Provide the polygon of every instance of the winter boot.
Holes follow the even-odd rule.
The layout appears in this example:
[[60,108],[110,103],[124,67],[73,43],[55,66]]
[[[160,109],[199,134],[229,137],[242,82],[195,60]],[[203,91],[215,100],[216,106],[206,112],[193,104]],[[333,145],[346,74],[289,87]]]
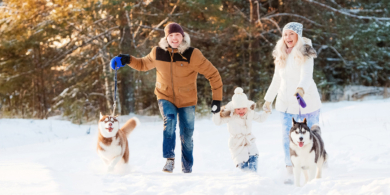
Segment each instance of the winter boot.
[[174,158],[168,158],[164,167],[163,166],[163,171],[168,173],[172,173],[174,168]]
[[287,173],[287,177],[284,181],[284,185],[285,184],[293,185],[294,184],[293,179],[293,170],[292,166],[286,166]]
[[183,169],[182,172],[185,173],[192,173],[192,171],[191,170],[187,170]]

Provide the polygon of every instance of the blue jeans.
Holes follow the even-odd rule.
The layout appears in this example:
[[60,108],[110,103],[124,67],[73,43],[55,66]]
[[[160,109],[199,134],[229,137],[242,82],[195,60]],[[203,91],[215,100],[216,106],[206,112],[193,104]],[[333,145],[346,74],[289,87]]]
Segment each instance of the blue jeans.
[[249,156],[249,158],[247,162],[240,163],[238,166],[240,169],[244,170],[248,170],[252,172],[257,172],[258,156],[259,155],[251,155],[253,156]]
[[184,107],[182,108],[178,108],[172,103],[166,100],[160,99],[158,101],[159,107],[162,117],[164,121],[163,144],[163,158],[175,158],[175,152],[174,154],[176,139],[176,133],[175,133],[177,121],[179,121],[180,133],[181,142],[182,162],[182,172],[192,172],[193,160],[193,136],[195,116],[195,106]]
[[319,124],[319,120],[320,110],[315,111],[310,113],[302,114],[300,119],[298,114],[293,114],[282,112],[281,113],[282,126],[283,138],[283,145],[285,156],[285,162],[287,166],[292,166],[291,160],[290,157],[290,150],[289,145],[290,141],[289,136],[290,130],[292,126],[292,119],[294,116],[295,121],[299,122],[303,121],[304,118],[306,118],[308,127],[311,128],[311,126],[315,124]]

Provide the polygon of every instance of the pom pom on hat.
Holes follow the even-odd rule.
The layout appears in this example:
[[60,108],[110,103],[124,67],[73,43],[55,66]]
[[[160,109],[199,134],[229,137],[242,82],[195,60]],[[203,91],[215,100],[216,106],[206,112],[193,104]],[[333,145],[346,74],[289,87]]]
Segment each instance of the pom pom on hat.
[[243,89],[241,87],[237,87],[234,91],[235,94],[234,94],[232,98],[233,106],[234,109],[239,108],[249,107],[248,106],[248,100],[247,95],[243,93]]
[[241,87],[237,87],[234,91],[235,94],[240,94],[241,93],[242,94],[243,93],[243,89]]

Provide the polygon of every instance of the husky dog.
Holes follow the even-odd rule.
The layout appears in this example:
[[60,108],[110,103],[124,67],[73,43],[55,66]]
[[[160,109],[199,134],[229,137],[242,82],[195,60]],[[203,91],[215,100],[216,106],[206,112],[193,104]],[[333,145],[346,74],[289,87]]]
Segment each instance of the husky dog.
[[300,179],[301,171],[303,171],[305,178],[305,183],[315,178],[321,178],[322,171],[322,167],[327,158],[327,154],[324,148],[324,143],[321,137],[321,131],[319,125],[313,125],[310,130],[307,124],[306,117],[303,122],[296,122],[293,117],[293,125],[290,131],[289,138],[290,136],[290,156],[293,166],[294,182],[296,186],[300,186]]
[[129,159],[129,150],[127,136],[140,124],[138,119],[134,117],[130,119],[124,124],[122,128],[119,128],[119,122],[116,117],[105,115],[104,117],[100,112],[100,118],[98,127],[99,131],[98,134],[98,139],[97,150],[99,155],[108,166],[108,171],[112,171],[117,163],[122,159],[124,160],[124,163],[127,163]]

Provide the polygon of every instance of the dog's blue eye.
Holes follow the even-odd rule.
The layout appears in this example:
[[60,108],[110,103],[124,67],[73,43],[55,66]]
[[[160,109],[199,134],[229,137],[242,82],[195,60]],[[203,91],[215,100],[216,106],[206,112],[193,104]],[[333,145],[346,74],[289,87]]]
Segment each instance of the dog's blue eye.
[[297,131],[294,132],[297,134],[299,134],[299,132]]

